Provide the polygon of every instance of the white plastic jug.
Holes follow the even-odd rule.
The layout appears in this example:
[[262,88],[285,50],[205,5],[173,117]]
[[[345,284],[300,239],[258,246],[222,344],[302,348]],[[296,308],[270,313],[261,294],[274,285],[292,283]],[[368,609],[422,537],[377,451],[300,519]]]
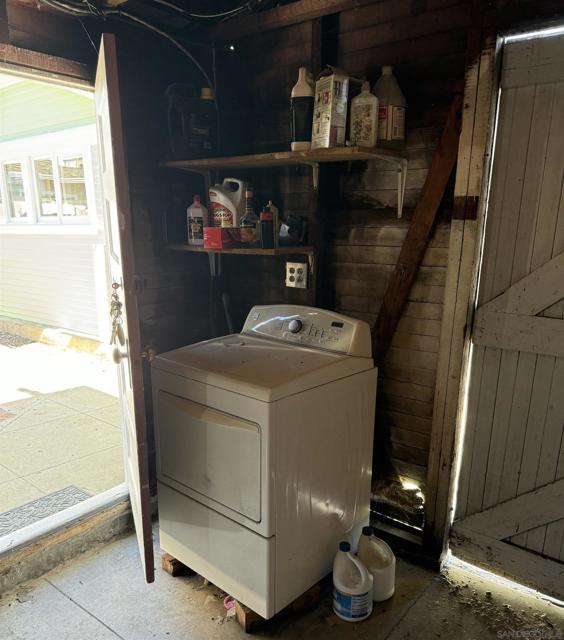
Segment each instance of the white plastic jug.
[[391,598],[395,590],[395,566],[396,562],[394,554],[386,542],[380,539],[375,536],[372,527],[364,527],[360,538],[358,550],[358,556],[373,578],[373,598],[374,602],[379,602]]
[[201,203],[201,199],[199,195],[193,195],[193,203],[187,209],[188,244],[203,246],[203,228],[208,226],[208,213],[206,208]]
[[357,622],[369,617],[373,609],[372,592],[372,577],[361,561],[350,552],[350,542],[341,542],[333,563],[333,610],[338,617],[346,621]]
[[382,66],[382,75],[373,88],[373,92],[379,101],[378,141],[385,142],[401,143],[405,138],[405,122],[406,100],[393,73],[393,68],[388,65]]
[[240,227],[240,220],[244,213],[246,184],[244,181],[234,178],[225,178],[222,184],[217,184],[210,187],[209,192],[209,198],[211,213],[211,221],[213,225],[217,227]]
[[378,129],[378,108],[379,102],[377,97],[370,92],[370,85],[366,80],[362,85],[361,93],[354,98],[351,103],[350,130],[350,139],[352,145],[364,147],[376,147]]

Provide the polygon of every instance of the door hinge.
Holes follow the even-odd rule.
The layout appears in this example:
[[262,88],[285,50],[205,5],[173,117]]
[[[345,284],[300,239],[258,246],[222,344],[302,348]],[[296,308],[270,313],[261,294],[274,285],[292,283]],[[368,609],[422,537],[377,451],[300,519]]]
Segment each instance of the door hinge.
[[153,349],[148,345],[147,345],[144,351],[140,353],[141,358],[146,359],[150,364],[154,359],[156,355],[157,355],[155,350]]

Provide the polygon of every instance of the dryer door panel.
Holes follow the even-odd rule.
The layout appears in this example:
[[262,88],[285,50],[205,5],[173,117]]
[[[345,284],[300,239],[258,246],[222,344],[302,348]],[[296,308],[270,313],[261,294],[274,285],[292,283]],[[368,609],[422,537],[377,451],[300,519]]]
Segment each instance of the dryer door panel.
[[261,520],[260,505],[260,468],[261,434],[259,425],[161,390],[158,394],[159,436],[159,463],[162,479],[168,478],[257,522]]

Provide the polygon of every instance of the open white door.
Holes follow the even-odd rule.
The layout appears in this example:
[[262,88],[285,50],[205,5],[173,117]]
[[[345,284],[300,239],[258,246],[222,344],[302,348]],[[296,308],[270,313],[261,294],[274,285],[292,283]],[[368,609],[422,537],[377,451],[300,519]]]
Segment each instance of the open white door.
[[128,486],[137,537],[147,582],[154,581],[154,563],[152,541],[147,432],[138,309],[134,283],[134,262],[131,212],[120,100],[115,36],[111,34],[102,34],[95,84],[95,95],[98,137],[102,169],[108,258],[110,283],[117,297],[114,302],[121,303],[121,329],[114,337],[114,360],[117,364],[124,428],[125,475]]

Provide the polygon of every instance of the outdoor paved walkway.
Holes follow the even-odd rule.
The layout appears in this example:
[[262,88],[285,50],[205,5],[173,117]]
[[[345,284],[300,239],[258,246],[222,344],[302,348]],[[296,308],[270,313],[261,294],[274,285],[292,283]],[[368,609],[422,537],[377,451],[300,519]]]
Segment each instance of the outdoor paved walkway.
[[3,513],[46,496],[52,498],[32,503],[26,509],[46,514],[64,507],[123,483],[122,440],[114,365],[94,355],[65,350],[44,344],[32,343],[15,346],[0,343],[0,497],[0,536],[6,523]]

